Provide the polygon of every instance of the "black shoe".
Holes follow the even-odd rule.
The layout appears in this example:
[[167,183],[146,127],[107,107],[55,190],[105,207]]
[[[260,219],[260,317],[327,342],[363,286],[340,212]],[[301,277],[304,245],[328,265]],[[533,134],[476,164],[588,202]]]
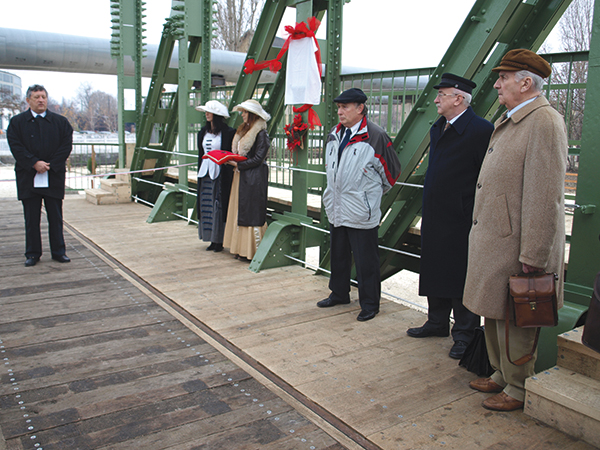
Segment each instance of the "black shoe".
[[357,317],[357,320],[362,322],[363,321],[367,321],[372,319],[377,315],[379,311],[370,311],[372,312],[365,311],[361,311]]
[[211,251],[215,249],[216,244],[211,242],[211,243],[206,249],[206,251]]
[[52,256],[52,259],[58,262],[63,263],[67,263],[71,261],[66,255],[59,255],[55,256]]
[[445,330],[432,328],[425,325],[415,328],[409,328],[406,333],[411,337],[419,338],[432,337],[430,336],[441,337],[445,337],[449,336],[449,331]]
[[223,251],[223,247],[224,248],[222,244],[210,244],[215,246],[213,248],[212,250],[215,252],[219,252]]
[[27,267],[35,266],[36,264],[40,259],[39,257],[28,257],[24,265]]
[[455,341],[455,342],[451,349],[449,353],[449,357],[455,359],[461,359],[463,356],[468,345],[468,343],[464,341]]
[[330,307],[341,304],[349,304],[351,300],[343,301],[338,301],[334,300],[329,297],[325,299],[318,302],[317,301],[317,306],[321,308]]

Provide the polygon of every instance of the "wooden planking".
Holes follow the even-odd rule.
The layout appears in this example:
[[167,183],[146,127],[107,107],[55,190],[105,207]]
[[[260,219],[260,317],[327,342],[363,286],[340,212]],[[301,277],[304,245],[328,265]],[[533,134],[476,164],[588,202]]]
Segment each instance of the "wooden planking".
[[525,411],[528,415],[592,444],[600,444],[600,381],[562,367],[554,367],[526,380],[526,386],[527,390]]
[[562,431],[567,432],[576,438],[584,440],[593,446],[600,442],[600,426],[598,421],[593,418],[582,414],[578,411],[571,409],[542,396],[528,393],[527,397],[528,405],[528,414]]
[[[151,448],[189,447],[191,441],[201,446],[209,441],[222,448],[257,448],[267,441],[272,448],[344,448],[275,395],[174,318],[137,287],[124,279],[116,270],[67,233],[67,251],[73,262],[61,265],[44,257],[35,267],[24,268],[22,255],[23,231],[11,234],[11,242],[1,241],[3,266],[12,276],[0,278],[0,342],[4,365],[0,373],[0,448],[19,449],[42,447],[46,449]],[[0,219],[0,230],[16,230],[23,217],[0,199],[4,215]],[[301,424],[295,434],[283,431],[291,423]],[[189,431],[185,436],[178,432],[183,428]]]
[[416,418],[411,418],[394,427],[370,437],[383,448],[409,448],[417,450],[443,449],[466,450],[486,448],[491,449],[537,449],[542,450],[551,449],[588,450],[594,448],[582,442],[574,439],[554,429],[535,421],[527,420],[525,415],[512,412],[507,413],[488,411],[481,413],[480,402],[488,396],[477,392],[475,396],[465,398],[436,409]]
[[583,326],[562,334],[558,336],[558,349],[557,364],[563,368],[572,370],[589,377],[600,381],[600,353],[593,350],[582,343]]
[[[485,396],[468,388],[468,381],[477,377],[457,366],[457,362],[446,357],[453,340],[438,338],[417,340],[405,337],[406,328],[424,323],[423,315],[396,303],[385,301],[375,321],[356,323],[357,303],[326,309],[317,309],[314,303],[328,294],[327,279],[295,266],[267,270],[257,274],[249,272],[246,264],[236,261],[225,251],[218,254],[203,251],[207,244],[198,241],[196,229],[181,221],[145,224],[149,210],[139,205],[117,205],[110,214],[127,215],[118,238],[88,224],[103,220],[91,206],[71,203],[67,211],[68,222],[157,289],[244,354],[246,359],[264,367],[291,386],[382,448],[431,448],[431,429],[440,430],[455,447],[469,448],[469,443],[477,442],[476,448],[500,448],[514,436],[531,442],[532,430],[544,430],[540,434],[548,435],[548,429],[519,412],[506,414],[487,411],[479,406]],[[578,441],[573,448],[591,448]],[[414,428],[415,423],[420,423],[419,434]],[[552,429],[551,435],[564,436]],[[429,430],[429,434],[422,436],[423,430]],[[358,297],[353,289],[352,298]]]

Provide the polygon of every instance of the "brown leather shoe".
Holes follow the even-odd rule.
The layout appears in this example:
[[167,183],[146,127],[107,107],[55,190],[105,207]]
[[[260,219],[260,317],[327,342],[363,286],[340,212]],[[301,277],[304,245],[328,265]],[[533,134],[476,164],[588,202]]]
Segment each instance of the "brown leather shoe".
[[483,401],[482,406],[487,409],[497,411],[511,411],[515,410],[522,409],[524,405],[524,402],[513,398],[503,392],[501,392]]
[[490,377],[486,378],[482,378],[471,381],[469,385],[472,389],[488,393],[498,393],[503,391],[503,387],[494,382]]

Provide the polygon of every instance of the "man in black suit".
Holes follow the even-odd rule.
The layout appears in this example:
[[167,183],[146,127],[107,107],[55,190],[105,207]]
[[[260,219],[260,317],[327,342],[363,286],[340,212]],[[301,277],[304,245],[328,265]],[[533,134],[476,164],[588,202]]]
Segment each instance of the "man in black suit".
[[42,199],[45,206],[49,227],[49,236],[52,259],[62,263],[71,261],[67,256],[63,233],[62,203],[65,191],[66,161],[72,151],[72,139],[73,129],[66,118],[47,110],[48,96],[46,89],[40,85],[33,85],[27,89],[26,100],[30,109],[12,118],[7,129],[7,136],[9,147],[16,161],[15,166],[18,196],[23,205],[25,218],[26,238],[25,266],[34,266],[39,260],[42,254],[42,245],[40,227]]
[[429,161],[424,185],[422,211],[421,238],[421,256],[419,294],[428,297],[428,320],[423,326],[406,330],[410,337],[449,336],[450,311],[454,311],[454,324],[452,328],[453,346],[449,354],[450,358],[461,359],[475,329],[480,323],[480,318],[464,307],[462,300],[467,267],[468,239],[472,218],[476,182],[494,126],[488,121],[476,115],[470,105],[472,89],[477,85],[470,80],[450,73],[444,73],[440,83],[434,87],[438,92],[435,101],[440,118],[430,129]]

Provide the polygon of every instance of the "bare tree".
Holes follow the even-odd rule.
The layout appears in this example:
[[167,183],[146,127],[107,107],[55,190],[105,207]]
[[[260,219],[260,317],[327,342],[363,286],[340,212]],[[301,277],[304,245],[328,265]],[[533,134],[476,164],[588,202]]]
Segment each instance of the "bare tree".
[[563,51],[570,52],[574,51],[589,50],[591,38],[593,18],[593,12],[594,0],[574,0],[565,12],[559,23],[561,32],[561,40]]
[[9,111],[14,114],[20,112],[21,108],[21,96],[14,94],[7,89],[3,88],[4,89],[0,89],[0,110],[4,109]]
[[9,119],[13,116],[21,111],[21,99],[19,95],[13,94],[10,90],[6,89],[0,89],[0,128],[4,122],[4,119]]
[[[567,126],[569,140],[580,140],[582,131],[586,89],[579,86],[587,83],[588,61],[576,61],[569,63],[553,63],[552,84],[559,87],[551,91],[549,99],[551,103],[565,118]],[[589,51],[592,31],[594,0],[573,0],[563,15],[558,24],[560,35],[561,50],[565,52]],[[570,170],[577,170],[578,156],[571,155],[568,162]]]
[[93,122],[95,125],[94,130],[107,131],[113,132],[117,130],[118,123],[117,100],[114,96],[101,91],[94,91],[90,97],[88,106],[89,110],[89,115],[93,118]]
[[92,87],[89,83],[81,83],[77,91],[75,99],[78,104],[80,113],[77,121],[78,125],[81,130],[96,130],[96,125],[93,113],[90,107],[91,98],[94,91]]
[[213,40],[212,44],[213,48],[239,52],[247,52],[250,43],[259,19],[263,4],[265,0],[218,0],[216,14],[217,36]]
[[62,104],[57,108],[56,112],[66,117],[69,121],[75,130],[79,131],[79,112],[77,108],[74,100],[66,100],[63,98]]

